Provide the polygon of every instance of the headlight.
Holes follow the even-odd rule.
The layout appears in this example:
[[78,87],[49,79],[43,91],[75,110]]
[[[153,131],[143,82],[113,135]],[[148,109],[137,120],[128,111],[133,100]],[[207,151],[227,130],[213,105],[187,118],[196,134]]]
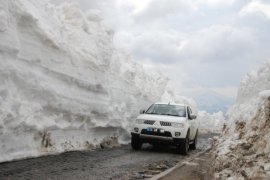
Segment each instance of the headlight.
[[144,124],[144,120],[142,119],[136,119],[136,124]]
[[184,123],[171,123],[173,127],[179,128],[183,128],[185,126]]

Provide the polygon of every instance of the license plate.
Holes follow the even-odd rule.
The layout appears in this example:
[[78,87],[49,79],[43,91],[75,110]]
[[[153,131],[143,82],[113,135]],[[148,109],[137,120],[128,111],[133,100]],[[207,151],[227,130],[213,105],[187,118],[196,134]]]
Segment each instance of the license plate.
[[152,128],[148,128],[146,129],[148,132],[152,132],[154,130]]

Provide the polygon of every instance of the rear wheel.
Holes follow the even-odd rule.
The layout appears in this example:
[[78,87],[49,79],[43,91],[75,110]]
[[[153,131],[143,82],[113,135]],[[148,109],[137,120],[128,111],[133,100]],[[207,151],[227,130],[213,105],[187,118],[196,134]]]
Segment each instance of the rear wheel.
[[150,145],[152,145],[154,149],[159,149],[160,145],[156,143],[150,143]]
[[197,139],[198,131],[197,129],[195,137],[192,144],[190,145],[190,149],[193,150],[195,150],[197,145]]
[[180,143],[177,148],[178,148],[178,152],[183,155],[187,155],[188,154],[189,146],[189,130],[186,137],[183,141],[183,142]]
[[132,136],[131,141],[131,145],[134,150],[140,150],[142,146],[142,143],[138,137],[136,137]]

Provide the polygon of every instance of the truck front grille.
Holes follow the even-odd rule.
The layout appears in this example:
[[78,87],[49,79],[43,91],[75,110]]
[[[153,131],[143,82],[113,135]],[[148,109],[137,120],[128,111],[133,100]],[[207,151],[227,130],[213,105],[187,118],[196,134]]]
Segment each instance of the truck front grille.
[[160,121],[160,125],[163,126],[171,126],[173,125],[169,122],[166,122]]

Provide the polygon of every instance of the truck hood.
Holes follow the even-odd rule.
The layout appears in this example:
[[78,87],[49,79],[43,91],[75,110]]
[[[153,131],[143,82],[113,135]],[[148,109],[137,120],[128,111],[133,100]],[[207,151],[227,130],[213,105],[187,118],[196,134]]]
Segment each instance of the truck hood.
[[143,115],[139,115],[137,118],[137,119],[148,120],[162,121],[167,122],[184,122],[186,119],[186,117],[180,117],[172,116],[162,115],[146,114],[141,114]]

